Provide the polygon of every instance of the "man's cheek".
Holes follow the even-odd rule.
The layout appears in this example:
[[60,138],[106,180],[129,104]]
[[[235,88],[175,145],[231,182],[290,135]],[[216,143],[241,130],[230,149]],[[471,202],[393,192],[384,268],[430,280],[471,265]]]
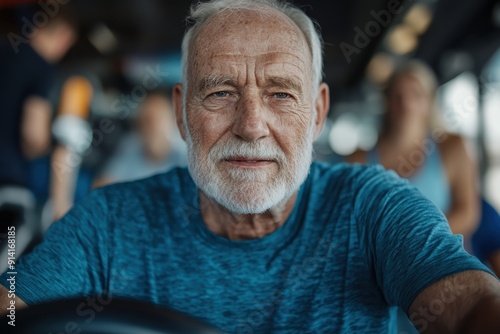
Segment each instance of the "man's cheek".
[[309,123],[306,125],[299,125],[295,122],[282,122],[280,126],[274,128],[274,138],[287,157],[294,154],[297,149],[302,146],[305,140],[310,134],[309,130],[311,127]]

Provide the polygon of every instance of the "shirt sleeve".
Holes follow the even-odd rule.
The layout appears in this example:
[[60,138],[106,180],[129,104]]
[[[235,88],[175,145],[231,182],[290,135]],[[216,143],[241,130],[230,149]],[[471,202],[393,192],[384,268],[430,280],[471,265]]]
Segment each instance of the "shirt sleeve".
[[[107,213],[105,197],[99,188],[77,205],[65,216],[49,228],[44,235],[44,239],[32,252],[21,257],[15,268],[15,283],[16,295],[29,305],[60,299],[102,294],[106,289],[105,283],[107,270],[107,230],[105,226]],[[8,287],[7,279],[11,276],[8,269],[0,278],[0,282],[3,286]]]
[[405,180],[400,179],[394,172],[386,172],[379,165],[365,168],[355,182],[355,217],[361,237],[361,246],[373,270],[377,282],[389,304],[400,306],[407,312],[415,298],[428,286],[449,275],[469,270],[482,270],[492,274],[477,258],[467,253],[463,247],[463,236],[452,234],[446,219],[438,208]]

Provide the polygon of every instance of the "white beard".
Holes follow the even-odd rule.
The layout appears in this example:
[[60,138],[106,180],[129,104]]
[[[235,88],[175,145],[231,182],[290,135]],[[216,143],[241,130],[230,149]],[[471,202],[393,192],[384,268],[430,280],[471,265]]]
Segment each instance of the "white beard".
[[[313,121],[304,138],[298,138],[297,144],[291,152],[293,156],[287,157],[275,142],[269,142],[259,141],[251,143],[236,139],[218,143],[211,148],[208,156],[201,156],[199,149],[202,139],[197,137],[194,141],[186,125],[186,141],[188,149],[188,169],[196,185],[204,194],[218,203],[234,214],[259,214],[277,206],[294,194],[307,177],[312,160],[313,129],[314,123]],[[250,168],[230,167],[229,163],[223,162],[227,158],[236,156],[257,157],[268,160],[272,159],[277,162],[262,168]],[[224,164],[227,168],[221,168]]]

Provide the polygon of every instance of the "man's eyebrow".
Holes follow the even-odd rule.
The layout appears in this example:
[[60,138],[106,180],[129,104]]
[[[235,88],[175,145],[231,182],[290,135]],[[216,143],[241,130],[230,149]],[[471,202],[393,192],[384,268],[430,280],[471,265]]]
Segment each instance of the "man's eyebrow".
[[[202,78],[199,83],[199,91],[206,91],[218,86],[226,85],[231,86],[238,86],[238,84],[234,78],[229,76],[217,75],[209,75]],[[302,85],[299,81],[292,78],[289,78],[277,76],[273,76],[266,79],[266,86],[271,87],[273,86],[285,89],[290,89],[294,90],[298,92],[302,92]]]
[[272,77],[267,78],[267,85],[265,86],[274,86],[287,89],[291,89],[296,91],[298,92],[302,92],[302,84],[298,81],[294,79],[291,78],[279,77],[274,76]]
[[237,86],[236,80],[234,78],[226,76],[214,75],[210,75],[204,77],[200,80],[198,88],[199,88],[199,91],[206,91],[218,86],[224,85]]

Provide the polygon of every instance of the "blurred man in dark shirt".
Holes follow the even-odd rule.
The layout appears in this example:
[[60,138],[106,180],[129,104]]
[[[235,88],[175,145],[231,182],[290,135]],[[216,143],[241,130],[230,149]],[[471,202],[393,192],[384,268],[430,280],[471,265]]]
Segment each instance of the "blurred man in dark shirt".
[[48,99],[49,94],[55,74],[55,64],[65,55],[76,39],[76,32],[74,24],[69,18],[66,12],[60,11],[44,25],[35,28],[29,38],[29,43],[13,44],[6,40],[0,42],[0,143],[0,187],[9,186],[26,187],[28,183],[28,160],[48,152],[50,144],[50,128],[52,107]]

